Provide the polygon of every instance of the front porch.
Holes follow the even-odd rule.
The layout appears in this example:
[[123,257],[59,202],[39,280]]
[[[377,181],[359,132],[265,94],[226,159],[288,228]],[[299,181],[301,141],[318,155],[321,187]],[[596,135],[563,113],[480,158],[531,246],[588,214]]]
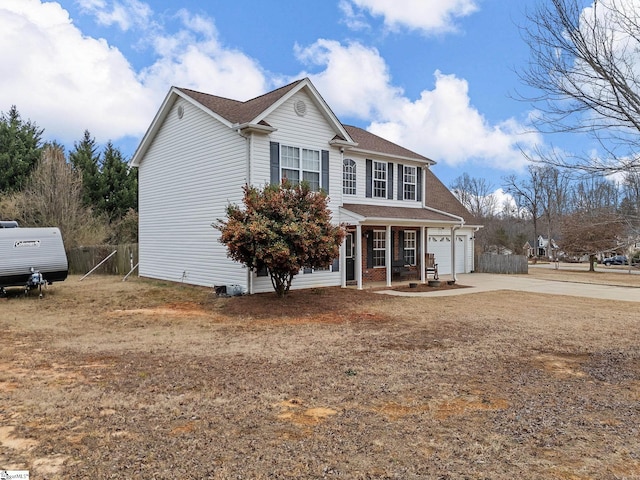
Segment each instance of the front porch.
[[[372,285],[389,287],[408,284],[413,282],[426,283],[439,278],[438,263],[433,253],[427,252],[427,227],[397,226],[358,226],[348,229],[341,253],[343,278],[342,287],[355,286],[361,290],[365,283],[369,289]],[[451,280],[456,280],[454,274]]]

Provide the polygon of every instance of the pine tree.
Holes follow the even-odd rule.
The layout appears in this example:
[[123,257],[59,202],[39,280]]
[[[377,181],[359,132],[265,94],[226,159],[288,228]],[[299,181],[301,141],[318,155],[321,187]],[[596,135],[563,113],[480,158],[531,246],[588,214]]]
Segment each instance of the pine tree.
[[15,192],[21,190],[24,186],[27,178],[39,160],[42,151],[41,136],[44,130],[31,121],[23,121],[15,105],[13,105],[7,115],[3,113],[0,117],[0,193]]
[[103,153],[103,160],[98,190],[101,194],[96,206],[98,210],[107,214],[111,220],[119,219],[124,217],[130,209],[137,211],[137,170],[129,169],[128,164],[124,159],[120,150],[108,142]]
[[82,198],[84,206],[94,206],[98,204],[101,198],[100,179],[101,174],[100,169],[100,155],[94,138],[92,138],[88,130],[84,130],[83,139],[79,142],[74,142],[74,149],[69,155],[69,160],[72,165],[74,170],[82,174],[83,186],[83,191]]

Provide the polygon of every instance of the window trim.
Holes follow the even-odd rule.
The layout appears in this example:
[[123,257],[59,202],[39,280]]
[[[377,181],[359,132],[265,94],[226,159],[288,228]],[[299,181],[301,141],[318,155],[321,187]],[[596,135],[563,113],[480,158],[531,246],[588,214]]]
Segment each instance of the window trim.
[[[310,182],[311,187],[313,191],[319,191],[323,188],[322,181],[322,166],[323,158],[321,150],[290,145],[280,144],[280,150],[279,155],[280,159],[280,163],[279,167],[280,171],[280,178],[289,178],[285,175],[285,171],[297,171],[298,175],[297,182],[291,181],[295,186],[305,179],[305,173],[317,175],[317,190],[314,184]],[[287,165],[285,167],[284,156],[285,149],[291,149],[297,151],[297,168]],[[316,157],[313,161],[317,163],[317,170],[313,170],[305,167],[304,162],[305,161],[304,154],[306,152],[313,152]]]
[[[373,268],[386,268],[386,249],[387,245],[386,230],[376,230],[374,229],[372,233],[373,237],[373,259]],[[378,256],[381,254],[378,252],[382,252],[382,257]],[[382,247],[379,246],[380,242],[382,242]],[[377,264],[376,260],[381,263]],[[378,253],[376,256],[376,251]]]
[[[407,266],[408,265],[415,266],[417,258],[417,230],[403,230],[403,260]],[[407,252],[413,252],[413,261],[407,261]],[[410,240],[413,246],[407,247],[407,242]]]
[[355,160],[348,158],[343,159],[343,195],[357,195],[357,166]]
[[[383,161],[373,160],[372,167],[372,197],[375,198],[386,199],[388,194],[389,168],[389,164]],[[378,175],[384,173],[384,178],[379,178]],[[382,169],[376,167],[383,166],[385,167]],[[380,185],[376,185],[377,182]]]
[[[416,201],[418,197],[417,192],[418,184],[418,180],[417,176],[418,174],[418,170],[416,166],[407,165],[403,165],[402,179],[403,181],[403,200]],[[407,181],[407,169],[414,171],[408,174],[413,176],[413,182]],[[407,191],[408,186],[413,186],[413,192]],[[413,193],[413,198],[408,194]]]

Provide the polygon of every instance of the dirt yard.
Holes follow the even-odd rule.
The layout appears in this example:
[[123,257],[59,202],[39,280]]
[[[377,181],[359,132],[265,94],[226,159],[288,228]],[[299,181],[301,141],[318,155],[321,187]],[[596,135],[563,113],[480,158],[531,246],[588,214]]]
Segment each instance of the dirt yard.
[[[29,470],[33,479],[261,479],[312,478],[385,479],[640,479],[640,304],[510,292],[472,293],[448,297],[395,297],[350,289],[323,289],[294,292],[282,301],[272,294],[216,299],[211,290],[137,279],[121,282],[119,277],[71,278],[48,289],[44,299],[14,295],[0,301],[0,469]],[[531,269],[531,275],[563,279],[621,283],[640,288],[640,276]]]

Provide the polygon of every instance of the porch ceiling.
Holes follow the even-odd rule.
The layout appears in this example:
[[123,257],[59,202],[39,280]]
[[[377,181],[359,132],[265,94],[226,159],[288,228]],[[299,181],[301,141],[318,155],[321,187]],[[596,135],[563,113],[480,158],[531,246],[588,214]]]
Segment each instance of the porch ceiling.
[[347,215],[351,215],[360,219],[360,224],[383,224],[422,225],[435,227],[438,226],[444,226],[459,225],[460,221],[447,215],[424,208],[392,207],[376,205],[356,204],[344,204],[341,208]]

